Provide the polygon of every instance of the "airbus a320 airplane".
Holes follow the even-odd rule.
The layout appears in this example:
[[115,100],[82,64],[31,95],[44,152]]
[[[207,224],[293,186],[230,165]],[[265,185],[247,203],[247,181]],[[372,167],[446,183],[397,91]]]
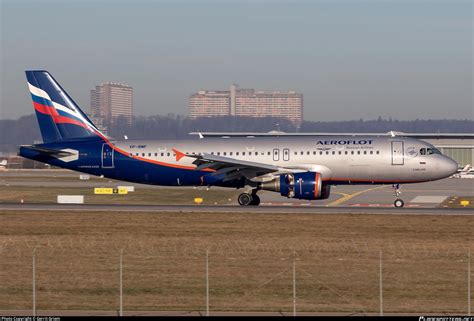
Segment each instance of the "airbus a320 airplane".
[[433,146],[423,141],[403,137],[377,136],[251,137],[204,137],[182,140],[159,140],[155,141],[113,140],[103,135],[47,71],[25,71],[44,144],[18,147],[20,156],[67,169],[120,180],[148,184],[172,186],[219,186],[235,188],[251,187],[251,192],[239,194],[238,201],[240,205],[259,205],[258,191],[265,190],[277,192],[286,197],[309,200],[325,199],[329,197],[331,185],[352,184],[393,184],[397,187],[395,207],[403,207],[404,203],[398,196],[398,185],[404,183],[416,183],[442,179],[456,173],[459,164],[443,155]]

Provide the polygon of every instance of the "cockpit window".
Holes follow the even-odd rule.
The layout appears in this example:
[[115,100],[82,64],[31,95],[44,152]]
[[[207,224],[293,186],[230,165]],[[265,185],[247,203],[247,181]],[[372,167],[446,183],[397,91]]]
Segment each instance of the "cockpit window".
[[428,147],[427,152],[429,155],[434,154],[441,154],[441,153],[438,149],[434,148],[429,148]]
[[438,149],[434,148],[421,148],[420,151],[420,155],[428,155],[437,154],[441,154],[441,153]]

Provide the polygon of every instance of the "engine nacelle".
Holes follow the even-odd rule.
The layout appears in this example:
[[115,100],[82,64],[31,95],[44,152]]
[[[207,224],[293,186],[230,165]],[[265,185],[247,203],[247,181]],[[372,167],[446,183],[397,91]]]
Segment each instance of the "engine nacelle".
[[323,184],[321,174],[317,172],[305,172],[301,173],[295,173],[280,175],[280,177],[271,181],[262,183],[260,187],[261,189],[279,192],[283,196],[290,198],[304,199],[308,200],[327,199],[330,194],[330,185],[326,184]]

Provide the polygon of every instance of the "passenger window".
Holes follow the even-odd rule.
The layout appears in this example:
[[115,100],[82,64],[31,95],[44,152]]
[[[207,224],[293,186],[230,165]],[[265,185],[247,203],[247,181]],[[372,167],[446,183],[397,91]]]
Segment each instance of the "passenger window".
[[239,156],[239,152],[236,152],[236,156]]
[[340,151],[337,153],[340,155],[343,153]]
[[158,155],[158,153],[155,153],[155,157],[159,156]]
[[313,155],[316,155],[316,151],[313,151]]
[[307,155],[310,155],[310,151],[307,151]]
[[142,157],[145,157],[145,153],[142,153]]
[[329,155],[329,151],[326,151],[326,155]]
[[167,154],[168,158],[170,155],[169,151]]
[[233,152],[230,152],[229,155],[232,156],[233,154]]
[[379,153],[379,151],[376,151],[377,156]]
[[217,155],[220,156],[220,152],[217,152]]
[[295,150],[294,155],[297,155],[297,151],[296,152]]
[[420,151],[420,155],[426,155],[426,149],[425,148],[421,148]]
[[354,155],[354,151],[351,151],[351,155]]
[[254,156],[258,156],[258,152],[253,153],[256,155]]
[[304,151],[301,151],[300,154],[303,155],[304,155]]
[[332,151],[332,155],[335,155],[335,151]]
[[367,151],[362,152],[364,153],[365,156],[367,153]]
[[139,153],[136,153],[136,156],[139,156]]
[[320,150],[319,155],[322,155],[324,153],[321,151]]
[[242,152],[242,154],[244,157],[246,153],[244,152]]
[[374,154],[373,153],[373,151],[370,151],[370,155]]
[[345,155],[349,154],[348,153],[348,151],[345,151]]

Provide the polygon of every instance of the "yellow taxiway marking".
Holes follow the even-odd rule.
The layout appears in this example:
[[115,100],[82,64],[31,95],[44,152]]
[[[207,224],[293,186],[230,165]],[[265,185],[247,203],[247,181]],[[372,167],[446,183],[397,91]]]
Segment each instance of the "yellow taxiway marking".
[[384,185],[376,187],[368,189],[367,189],[350,194],[340,193],[336,193],[339,194],[345,194],[344,196],[326,205],[327,207],[332,206],[336,206],[341,204],[357,196],[367,192],[383,188],[384,188],[390,185]]
[[344,196],[348,196],[349,194],[341,192],[334,192],[334,194],[336,194]]

